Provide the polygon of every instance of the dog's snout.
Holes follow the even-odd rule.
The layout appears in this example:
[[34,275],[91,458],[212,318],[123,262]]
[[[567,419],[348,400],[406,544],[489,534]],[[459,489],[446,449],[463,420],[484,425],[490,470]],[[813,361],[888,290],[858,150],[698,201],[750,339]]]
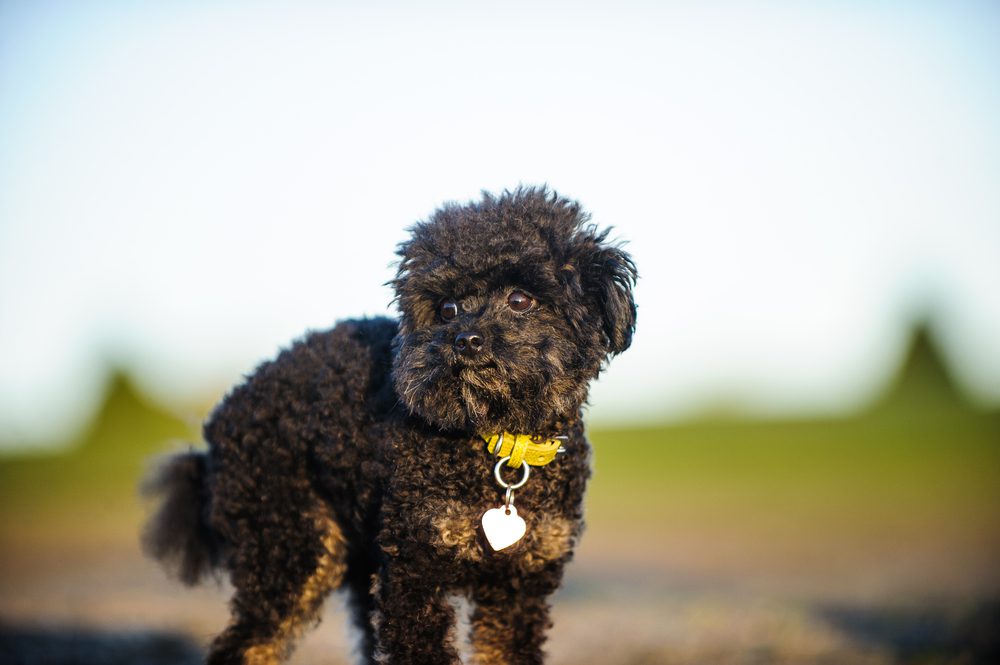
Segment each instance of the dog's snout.
[[457,334],[454,341],[455,348],[462,354],[470,357],[476,355],[482,350],[484,343],[483,337],[476,332],[464,331]]

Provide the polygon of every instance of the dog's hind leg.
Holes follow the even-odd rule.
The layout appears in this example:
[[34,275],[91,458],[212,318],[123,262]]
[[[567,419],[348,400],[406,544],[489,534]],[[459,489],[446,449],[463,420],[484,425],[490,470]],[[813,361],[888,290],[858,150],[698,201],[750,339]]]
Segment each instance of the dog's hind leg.
[[323,603],[329,592],[342,584],[346,567],[346,545],[338,524],[325,511],[298,513],[290,507],[280,524],[253,523],[245,519],[238,522],[244,540],[237,540],[229,562],[236,591],[231,603],[232,620],[229,626],[212,644],[207,662],[211,665],[277,665],[289,655],[296,639],[311,622],[318,622]]

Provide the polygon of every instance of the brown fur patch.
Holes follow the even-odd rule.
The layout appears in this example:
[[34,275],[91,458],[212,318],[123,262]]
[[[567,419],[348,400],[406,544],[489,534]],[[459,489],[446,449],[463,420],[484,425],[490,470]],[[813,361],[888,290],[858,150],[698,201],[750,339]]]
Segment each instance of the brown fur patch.
[[294,611],[282,621],[271,640],[251,647],[244,653],[244,665],[276,665],[288,657],[297,639],[309,623],[318,620],[319,612],[328,593],[340,585],[346,572],[345,550],[345,540],[338,524],[329,515],[323,514],[315,517],[316,526],[322,533],[323,552],[319,558],[315,572],[307,579],[300,592]]
[[276,665],[280,663],[284,652],[275,644],[253,646],[244,653],[244,665]]
[[527,531],[527,540],[525,552],[522,558],[523,567],[529,571],[538,571],[547,563],[565,556],[572,550],[574,536],[573,523],[568,519],[558,516],[543,513],[533,524],[529,524]]
[[[459,559],[480,562],[484,557],[478,533],[480,516],[463,503],[455,501],[443,501],[434,505],[435,515],[432,522],[437,538],[432,544],[441,553],[449,553]],[[512,549],[512,554],[519,553],[524,570],[531,572],[541,570],[547,563],[567,555],[572,548],[574,537],[573,523],[565,518],[544,513],[528,524],[525,540]]]
[[431,544],[440,552],[451,552],[458,558],[477,562],[483,558],[482,551],[477,541],[478,516],[463,503],[455,501],[444,501],[434,505],[437,513],[432,520],[432,524],[437,533],[437,540]]
[[478,615],[474,621],[472,631],[473,652],[471,662],[475,665],[508,665],[511,661],[511,657],[509,645],[510,637],[508,627],[491,616]]

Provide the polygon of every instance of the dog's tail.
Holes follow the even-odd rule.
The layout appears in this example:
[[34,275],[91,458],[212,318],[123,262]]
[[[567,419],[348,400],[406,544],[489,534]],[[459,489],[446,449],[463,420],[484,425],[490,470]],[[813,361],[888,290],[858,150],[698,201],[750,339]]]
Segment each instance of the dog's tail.
[[208,472],[207,457],[205,452],[191,451],[168,457],[160,462],[142,483],[141,490],[144,495],[159,498],[161,502],[157,511],[146,525],[142,535],[142,543],[145,553],[161,562],[167,570],[188,585],[193,585],[217,568],[220,562],[220,546],[218,538],[209,525],[207,517],[209,494],[206,481]]

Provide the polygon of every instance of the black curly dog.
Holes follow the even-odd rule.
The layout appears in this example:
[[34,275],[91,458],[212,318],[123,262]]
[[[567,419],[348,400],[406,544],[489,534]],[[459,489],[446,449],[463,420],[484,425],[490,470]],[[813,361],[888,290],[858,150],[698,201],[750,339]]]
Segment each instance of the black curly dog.
[[[234,589],[231,624],[210,645],[209,664],[278,663],[290,653],[295,638],[317,618],[330,591],[346,587],[365,662],[412,664],[460,662],[452,637],[455,620],[450,595],[465,594],[473,604],[471,641],[476,663],[540,663],[549,617],[548,596],[556,590],[582,527],[582,500],[589,473],[590,450],[580,417],[590,384],[609,358],[630,346],[636,313],[632,292],[637,273],[630,257],[591,224],[579,205],[543,188],[521,188],[462,206],[450,203],[412,228],[412,238],[401,244],[394,286],[401,315],[398,321],[383,318],[343,321],[328,331],[311,333],[258,369],[219,404],[203,429],[208,451],[179,454],[163,465],[148,487],[164,499],[144,535],[145,548],[190,585],[220,566],[229,572]],[[505,494],[494,477],[495,458],[482,437],[502,433],[562,438],[563,454],[535,469],[513,500],[528,529],[515,545],[495,551],[483,537],[482,513],[504,505]],[[502,472],[505,483],[516,482],[522,469]]]

